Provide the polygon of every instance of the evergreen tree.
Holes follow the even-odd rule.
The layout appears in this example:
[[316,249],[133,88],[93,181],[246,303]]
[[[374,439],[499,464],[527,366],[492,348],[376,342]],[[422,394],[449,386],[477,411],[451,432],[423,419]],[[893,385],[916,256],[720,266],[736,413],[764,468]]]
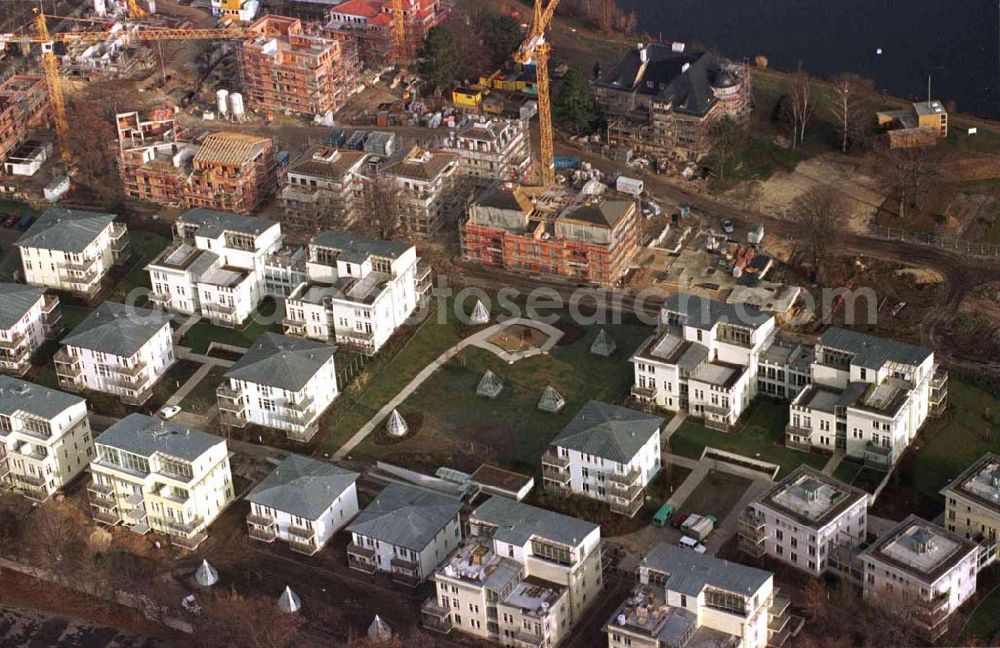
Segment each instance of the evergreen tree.
[[446,26],[435,26],[429,30],[420,48],[418,70],[434,88],[444,88],[448,86],[459,78],[461,69],[461,62],[457,50],[452,32]]
[[576,133],[588,132],[592,131],[600,115],[594,99],[591,87],[578,68],[572,66],[559,86],[553,102],[553,115],[558,125]]

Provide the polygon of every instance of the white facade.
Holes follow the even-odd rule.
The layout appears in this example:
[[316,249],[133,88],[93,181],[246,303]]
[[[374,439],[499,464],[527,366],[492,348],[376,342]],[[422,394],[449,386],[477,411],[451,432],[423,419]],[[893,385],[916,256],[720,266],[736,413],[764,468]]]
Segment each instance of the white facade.
[[377,352],[399,327],[405,323],[429,288],[429,268],[420,266],[415,247],[397,243],[367,239],[347,233],[330,233],[315,236],[310,244],[306,273],[308,277],[286,300],[286,318],[284,322],[286,334],[350,346],[370,355]]
[[43,501],[62,488],[84,470],[95,454],[85,399],[17,379],[0,375],[0,484],[8,484],[16,491],[34,500]]
[[489,180],[517,181],[522,178],[530,166],[531,158],[527,122],[522,120],[502,119],[474,119],[462,124],[448,139],[446,145],[448,150],[458,154],[459,158],[459,173],[474,178]]
[[828,571],[844,571],[849,568],[852,552],[866,541],[868,494],[836,480],[806,466],[802,466],[748,506],[741,516],[739,532],[740,548],[756,558],[765,554],[815,576],[819,576]]
[[105,302],[60,342],[64,345],[54,356],[56,374],[61,387],[74,391],[85,389],[116,395],[125,403],[142,404],[152,395],[152,387],[166,372],[175,361],[170,321],[159,312]]
[[385,177],[390,179],[399,194],[402,205],[400,220],[404,231],[413,236],[432,236],[456,216],[457,200],[454,181],[459,169],[458,156],[454,153],[441,150],[427,150],[414,146],[403,159],[386,165],[383,171]]
[[159,532],[170,536],[172,543],[193,550],[207,537],[206,529],[234,498],[227,446],[223,438],[140,414],[132,414],[114,425],[99,436],[96,442],[97,456],[90,464],[93,481],[88,488],[93,515],[96,521],[112,525],[123,523],[136,533]]
[[175,225],[175,242],[146,267],[152,288],[151,302],[170,310],[186,314],[197,313],[219,325],[238,326],[247,320],[267,293],[264,270],[266,258],[281,249],[282,239],[280,225],[269,220],[201,209],[195,209],[184,214]]
[[61,317],[58,297],[45,295],[43,289],[17,284],[0,283],[0,371],[16,375],[24,375],[30,367],[31,357],[44,341],[55,336],[61,328]]

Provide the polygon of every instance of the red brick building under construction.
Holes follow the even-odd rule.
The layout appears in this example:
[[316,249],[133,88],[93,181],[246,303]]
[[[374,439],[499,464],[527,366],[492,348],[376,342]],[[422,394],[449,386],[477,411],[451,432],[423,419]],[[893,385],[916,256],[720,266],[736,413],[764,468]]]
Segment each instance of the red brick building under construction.
[[22,143],[28,139],[29,129],[33,127],[44,128],[50,118],[49,102],[45,78],[32,76],[12,76],[0,85],[0,161],[2,161]]
[[[329,13],[329,23],[323,28],[326,35],[354,43],[359,56],[369,64],[389,62],[395,59],[396,40],[392,2],[388,0],[347,0],[333,6]],[[402,5],[406,37],[404,58],[412,58],[429,29],[441,23],[448,13],[448,4],[443,0],[402,0]]]
[[462,226],[462,250],[466,260],[515,272],[555,276],[609,286],[622,280],[638,247],[638,213],[635,201],[594,196],[577,197],[560,189],[547,189],[505,183],[494,185],[471,205],[468,218]]

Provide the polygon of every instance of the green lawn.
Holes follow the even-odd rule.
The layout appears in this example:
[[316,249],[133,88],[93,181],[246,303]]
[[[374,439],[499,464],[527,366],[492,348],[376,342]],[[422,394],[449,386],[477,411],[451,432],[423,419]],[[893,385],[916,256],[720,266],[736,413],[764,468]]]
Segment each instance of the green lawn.
[[180,344],[191,348],[194,353],[206,353],[211,341],[241,347],[249,347],[265,332],[274,332],[281,333],[283,329],[279,318],[273,314],[275,306],[273,300],[265,299],[257,309],[262,316],[259,323],[251,317],[250,322],[242,329],[233,329],[216,326],[204,321],[200,321],[189,329],[182,338]]
[[[149,275],[145,268],[146,264],[169,245],[170,241],[164,237],[144,230],[130,229],[128,235],[132,257],[125,262],[128,269],[125,275],[111,295],[111,299],[123,303],[131,303],[137,305],[144,305],[147,299],[144,293],[150,289]],[[141,296],[133,291],[142,291]]]
[[[633,368],[626,358],[651,332],[650,328],[638,324],[607,327],[618,343],[618,351],[609,359],[589,354],[589,348],[600,327],[592,326],[576,341],[554,348],[550,354],[531,357],[510,365],[486,350],[469,348],[429,378],[400,408],[404,416],[418,415],[422,420],[421,430],[413,437],[402,443],[379,445],[376,438],[370,437],[357,450],[357,454],[378,458],[385,457],[417,467],[448,464],[473,469],[484,460],[517,470],[533,473],[537,470],[539,458],[554,437],[588,400],[615,401],[629,389],[633,380]],[[504,389],[495,401],[475,395],[477,385],[486,369],[493,371],[504,383]],[[550,383],[566,400],[565,407],[557,415],[539,411],[536,403]]]
[[860,488],[870,493],[874,493],[875,490],[885,477],[887,473],[871,468],[867,468],[861,463],[844,459],[836,469],[833,475],[835,478],[855,487]]
[[180,405],[184,411],[199,413],[204,413],[217,403],[216,389],[223,381],[223,377],[227,370],[225,367],[213,366],[209,371],[195,387],[182,401]]
[[699,458],[706,446],[743,455],[747,457],[781,465],[778,477],[782,477],[803,463],[821,470],[829,458],[821,455],[801,452],[784,447],[784,428],[788,421],[788,404],[764,399],[757,399],[750,407],[745,426],[740,433],[729,433],[709,429],[694,421],[686,420],[670,439],[671,452],[691,458]]
[[[1000,586],[997,586],[981,603],[971,614],[962,636],[963,640],[976,637],[984,641],[981,645],[997,645],[996,640],[1000,633]],[[979,587],[984,586],[982,572],[978,580]],[[991,569],[995,572],[999,568],[995,566]]]

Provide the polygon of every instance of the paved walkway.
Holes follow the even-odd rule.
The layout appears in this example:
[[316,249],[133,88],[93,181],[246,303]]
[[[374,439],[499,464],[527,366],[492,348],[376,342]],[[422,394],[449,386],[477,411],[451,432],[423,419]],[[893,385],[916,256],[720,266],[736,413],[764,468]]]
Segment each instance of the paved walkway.
[[661,444],[668,442],[672,436],[686,419],[688,414],[687,412],[678,412],[667,424],[661,434]]
[[832,476],[837,468],[843,460],[845,456],[844,450],[836,450],[827,462],[822,470],[822,473],[828,476]]
[[200,316],[196,314],[193,314],[186,319],[176,330],[174,334],[176,340],[180,340],[187,332],[193,326],[201,320]]
[[204,379],[211,370],[215,364],[206,362],[202,364],[178,390],[165,401],[164,406],[170,406],[179,405],[188,394],[195,389],[202,379]]
[[546,354],[555,346],[564,333],[550,324],[525,318],[516,318],[503,322],[498,332],[504,328],[518,324],[536,329],[548,336],[545,342],[539,347],[533,345],[529,348],[521,351],[509,351],[489,341],[493,334],[474,342],[473,346],[486,350],[496,355],[509,364],[512,364],[520,360],[537,355]]
[[[485,328],[461,340],[440,355],[423,369],[345,443],[333,456],[333,460],[342,460],[370,434],[392,411],[400,405],[423,383],[438,369],[466,348],[472,346],[492,351],[495,345],[490,344],[484,346],[490,338],[509,326],[520,324],[537,328],[548,333],[546,326],[539,322],[525,318],[514,318]],[[469,394],[469,398],[475,397]]]
[[773,485],[768,479],[753,480],[737,503],[709,536],[706,543],[707,553],[714,556],[738,531],[739,519],[740,514],[745,510],[752,500],[757,498]]

